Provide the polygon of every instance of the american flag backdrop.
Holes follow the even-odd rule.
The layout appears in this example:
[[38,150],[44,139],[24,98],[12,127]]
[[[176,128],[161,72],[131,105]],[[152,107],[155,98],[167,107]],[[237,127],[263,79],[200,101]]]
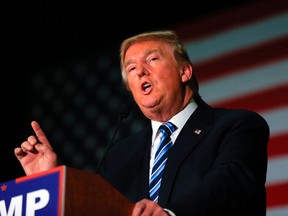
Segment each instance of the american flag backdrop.
[[267,216],[288,216],[288,210],[288,57],[288,1],[272,0],[254,2],[228,11],[224,11],[190,22],[184,23],[173,28],[184,42],[193,63],[200,85],[200,93],[204,99],[212,105],[234,108],[241,108],[253,110],[261,114],[267,121],[270,126],[270,140],[268,146],[267,200]]
[[[176,31],[186,46],[194,66],[195,72],[200,84],[200,95],[211,105],[238,109],[242,108],[256,111],[266,119],[270,127],[270,140],[268,146],[267,199],[267,216],[288,216],[288,0],[252,0],[234,8],[221,11],[170,27]],[[13,126],[8,127],[8,133],[13,132],[11,136],[5,135],[9,139],[5,142],[11,144],[11,138],[16,137],[20,139],[17,145],[30,134],[30,119],[38,119],[59,156],[60,162],[68,166],[90,171],[95,171],[98,162],[101,158],[106,146],[114,131],[113,125],[117,119],[117,113],[122,103],[126,98],[126,90],[123,94],[122,80],[117,58],[105,48],[105,53],[102,49],[87,58],[74,59],[51,67],[38,65],[35,56],[30,54],[35,52],[39,56],[37,60],[42,58],[43,53],[54,53],[50,47],[54,40],[50,39],[50,34],[31,48],[30,40],[26,41],[13,32],[13,36],[19,39],[20,43],[19,47],[26,51],[18,51],[12,59],[11,68],[18,72],[23,70],[23,64],[20,60],[31,62],[36,65],[35,74],[29,81],[29,97],[21,96],[26,92],[28,81],[22,79],[8,91],[5,85],[5,93],[20,89],[21,94],[17,92],[13,98],[6,99],[11,105],[3,105],[6,110],[3,115],[7,124],[12,122]],[[136,109],[123,124],[117,133],[117,139],[138,131],[145,126],[141,113]],[[14,149],[9,149],[0,156],[3,165],[0,171],[2,179],[10,178],[11,167],[5,166]],[[59,54],[67,47],[68,52],[74,49],[72,35],[69,31],[69,37],[65,35],[59,39]],[[25,115],[25,127],[18,130],[14,129],[14,123]],[[2,79],[3,83],[10,82],[16,76],[8,70],[7,81]],[[41,42],[45,44],[43,50],[38,47]],[[27,104],[28,108],[22,109],[22,103]],[[94,42],[87,41],[85,42],[93,47]],[[57,33],[62,31],[63,25],[59,21],[61,29]],[[198,8],[191,7],[191,13]],[[19,64],[14,64],[15,58]],[[55,11],[50,9],[53,16]],[[40,55],[36,50],[41,50]]]

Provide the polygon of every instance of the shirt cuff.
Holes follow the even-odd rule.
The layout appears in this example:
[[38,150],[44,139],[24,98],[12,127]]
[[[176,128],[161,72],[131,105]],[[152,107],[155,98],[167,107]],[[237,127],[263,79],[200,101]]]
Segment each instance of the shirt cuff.
[[167,209],[164,208],[164,212],[165,210],[169,215],[170,216],[176,216],[171,210]]

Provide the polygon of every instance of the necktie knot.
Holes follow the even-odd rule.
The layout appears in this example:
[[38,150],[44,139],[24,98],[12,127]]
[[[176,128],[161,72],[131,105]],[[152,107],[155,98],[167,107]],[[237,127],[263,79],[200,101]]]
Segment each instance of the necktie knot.
[[171,136],[171,134],[176,130],[176,126],[172,123],[170,122],[166,122],[164,123],[159,127],[159,131],[166,136]]

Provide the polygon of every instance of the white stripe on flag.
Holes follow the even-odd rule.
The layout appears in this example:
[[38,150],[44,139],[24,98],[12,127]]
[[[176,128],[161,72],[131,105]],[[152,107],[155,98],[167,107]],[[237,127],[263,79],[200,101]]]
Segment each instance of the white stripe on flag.
[[288,83],[288,74],[287,70],[288,66],[288,62],[287,60],[281,61],[268,65],[264,65],[241,72],[225,76],[218,79],[209,80],[209,81],[201,83],[199,92],[203,98],[210,103],[218,102],[217,103],[253,92],[283,84]]
[[288,216],[288,206],[281,206],[281,209],[280,207],[270,208],[267,210],[267,216]]
[[[260,112],[260,116],[261,114],[267,122],[270,128],[270,137],[281,134],[286,133],[288,132],[288,106],[285,107],[282,107],[275,109],[270,110],[266,112]],[[287,165],[286,169],[288,167]]]
[[284,36],[288,34],[288,12],[277,16],[271,17],[265,20],[260,20],[259,22],[246,25],[236,28],[231,29],[220,34],[216,34],[201,40],[194,41],[185,45],[187,49],[188,54],[193,62],[197,63],[221,55],[240,49],[248,48],[252,46]]
[[287,156],[277,157],[270,158],[268,161],[268,167],[267,176],[266,185],[271,185],[286,182],[288,181],[288,174],[287,170],[288,164],[288,154]]

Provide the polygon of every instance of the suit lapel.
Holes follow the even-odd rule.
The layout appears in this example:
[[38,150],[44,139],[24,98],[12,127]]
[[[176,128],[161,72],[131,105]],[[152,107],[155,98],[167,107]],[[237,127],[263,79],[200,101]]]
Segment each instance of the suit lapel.
[[173,147],[169,153],[169,157],[167,161],[161,184],[160,194],[159,199],[159,204],[163,206],[167,203],[170,196],[174,180],[178,170],[183,160],[192,152],[202,139],[209,130],[213,117],[212,112],[212,108],[205,103],[201,100],[198,107],[188,120],[181,131],[176,140]]

